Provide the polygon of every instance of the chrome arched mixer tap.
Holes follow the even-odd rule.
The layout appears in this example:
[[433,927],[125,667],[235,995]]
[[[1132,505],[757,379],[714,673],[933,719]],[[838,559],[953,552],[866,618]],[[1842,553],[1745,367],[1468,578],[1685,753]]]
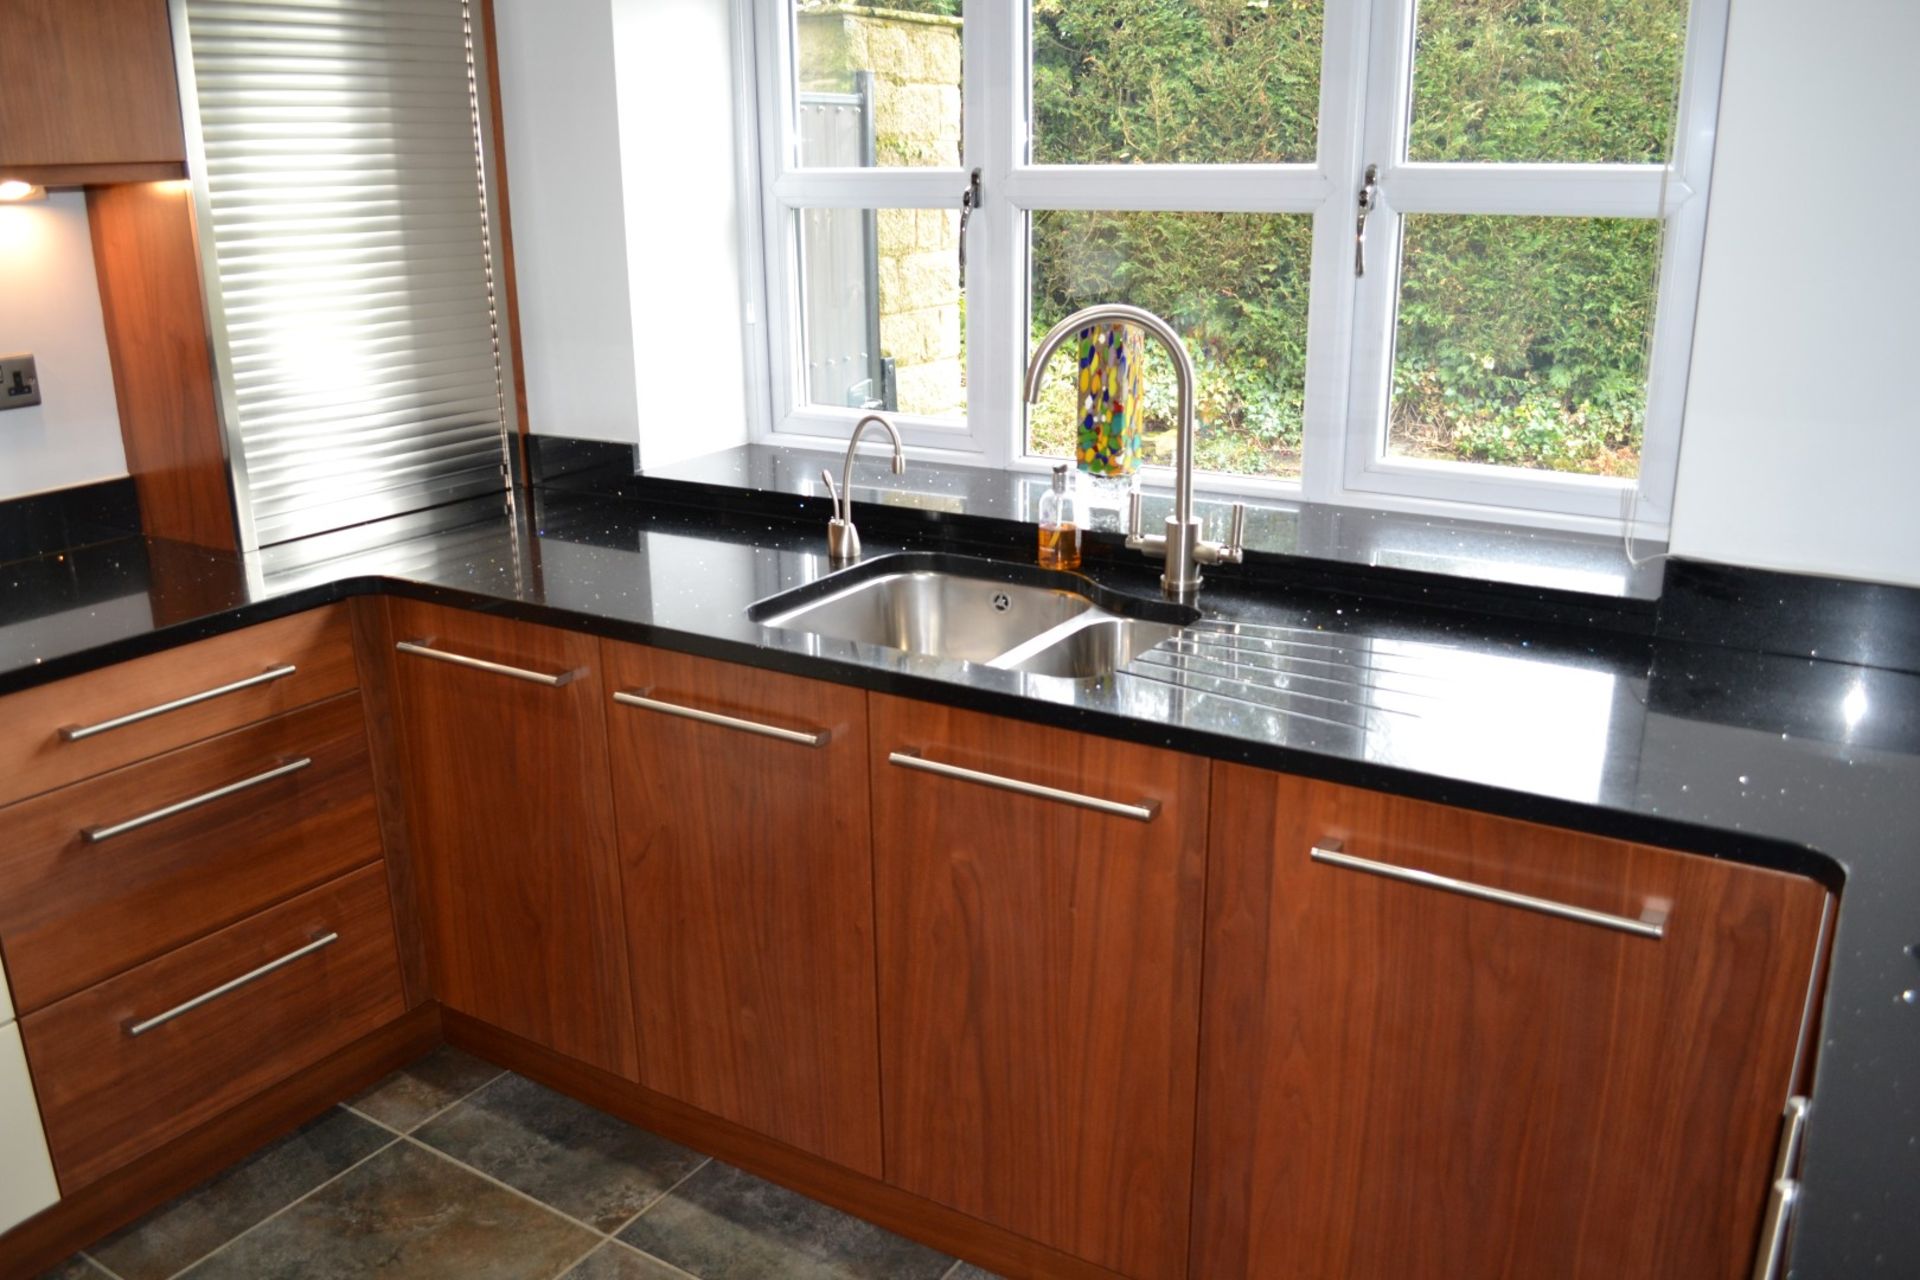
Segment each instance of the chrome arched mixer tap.
[[1147,535],[1142,530],[1141,495],[1136,491],[1131,498],[1126,546],[1163,558],[1162,592],[1170,598],[1189,601],[1202,585],[1201,564],[1239,563],[1243,555],[1245,507],[1235,502],[1227,542],[1211,543],[1200,536],[1201,522],[1193,513],[1193,478],[1196,407],[1196,377],[1192,360],[1180,337],[1164,319],[1142,308],[1121,304],[1101,304],[1077,311],[1060,321],[1041,339],[1027,366],[1024,395],[1029,404],[1037,403],[1045,379],[1047,362],[1066,339],[1095,324],[1122,322],[1137,326],[1159,339],[1173,359],[1178,390],[1175,511],[1166,520],[1163,534]]

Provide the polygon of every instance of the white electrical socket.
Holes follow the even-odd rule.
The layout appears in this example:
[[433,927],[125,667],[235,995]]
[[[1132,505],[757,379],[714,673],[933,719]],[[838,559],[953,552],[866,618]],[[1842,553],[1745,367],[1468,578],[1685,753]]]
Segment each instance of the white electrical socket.
[[0,356],[0,410],[19,408],[40,404],[42,400],[34,357],[30,354]]

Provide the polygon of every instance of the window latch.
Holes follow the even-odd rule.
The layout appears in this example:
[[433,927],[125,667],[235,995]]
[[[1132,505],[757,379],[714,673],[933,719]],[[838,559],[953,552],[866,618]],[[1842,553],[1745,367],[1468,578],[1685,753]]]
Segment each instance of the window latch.
[[1363,183],[1358,192],[1355,252],[1355,277],[1364,276],[1366,265],[1366,229],[1369,216],[1379,205],[1378,164],[1369,164],[1365,170]]
[[958,236],[958,264],[959,286],[963,291],[966,286],[968,241],[968,229],[972,213],[979,207],[981,199],[981,169],[977,167],[971,170],[968,189],[962,194]]

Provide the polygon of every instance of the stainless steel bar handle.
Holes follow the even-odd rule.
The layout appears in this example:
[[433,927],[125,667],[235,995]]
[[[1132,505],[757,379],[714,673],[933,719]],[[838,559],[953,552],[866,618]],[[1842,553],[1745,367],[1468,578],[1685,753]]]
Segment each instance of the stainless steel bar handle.
[[1785,1259],[1787,1233],[1799,1195],[1799,1183],[1794,1179],[1780,1178],[1772,1184],[1763,1224],[1761,1239],[1752,1274],[1753,1280],[1779,1280]]
[[1782,1130],[1776,1157],[1776,1165],[1773,1176],[1777,1180],[1792,1177],[1797,1167],[1811,1100],[1803,1095],[1794,1095],[1788,1099],[1783,1114]]
[[110,825],[85,828],[80,834],[87,843],[98,843],[134,831],[150,824],[310,767],[313,760],[307,756],[288,761],[263,772]]
[[150,1018],[128,1025],[126,1031],[129,1036],[137,1037],[306,956],[333,944],[339,940],[338,932],[327,932],[311,942]]
[[551,687],[563,686],[573,680],[579,672],[571,671],[554,674],[543,673],[432,648],[420,641],[400,641],[394,646],[400,652]]
[[231,693],[268,683],[293,674],[296,670],[295,664],[285,664],[269,668],[259,674],[90,725],[62,727],[57,734],[62,741],[78,741]]
[[1617,915],[1496,888],[1433,873],[1344,854],[1337,842],[1329,841],[1311,848],[1310,857],[1314,861],[1539,913],[1656,940],[1664,936],[1665,913],[1652,910],[1639,919]]
[[649,696],[651,688],[635,691],[616,691],[612,698],[618,703],[782,741],[816,748],[825,745],[831,737],[830,731],[802,731],[789,729],[655,699]]
[[1786,1103],[1776,1155],[1776,1162],[1760,1242],[1752,1274],[1753,1280],[1778,1280],[1784,1264],[1786,1239],[1800,1191],[1799,1182],[1795,1176],[1810,1103],[1804,1095],[1793,1095]]
[[1144,822],[1153,821],[1161,807],[1157,801],[1149,800],[1137,805],[1114,801],[927,759],[916,750],[890,752],[888,760],[893,765],[1042,799],[1050,800],[1110,815]]

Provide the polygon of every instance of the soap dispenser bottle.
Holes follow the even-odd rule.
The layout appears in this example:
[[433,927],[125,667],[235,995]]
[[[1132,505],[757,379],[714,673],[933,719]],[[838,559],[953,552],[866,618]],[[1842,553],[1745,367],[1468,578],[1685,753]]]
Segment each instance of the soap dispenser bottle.
[[1038,548],[1037,562],[1043,568],[1069,570],[1077,569],[1081,562],[1081,517],[1079,496],[1074,485],[1075,473],[1070,465],[1063,464],[1053,469],[1050,490],[1042,496],[1039,507]]

